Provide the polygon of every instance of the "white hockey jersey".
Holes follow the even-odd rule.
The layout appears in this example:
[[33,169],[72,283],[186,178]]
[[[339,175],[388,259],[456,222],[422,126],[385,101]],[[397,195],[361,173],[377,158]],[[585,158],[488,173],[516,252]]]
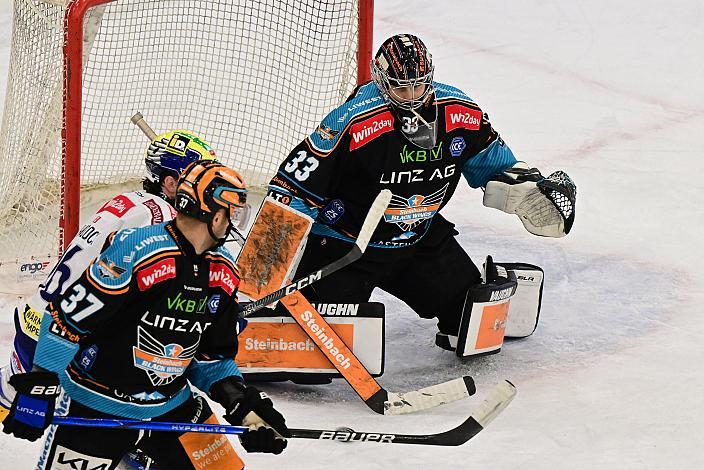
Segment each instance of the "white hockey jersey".
[[30,340],[37,340],[41,318],[48,303],[62,293],[76,281],[90,264],[99,254],[109,234],[125,228],[137,228],[172,220],[176,214],[175,209],[162,198],[145,192],[137,191],[118,195],[103,205],[81,229],[47,277],[39,286],[38,290],[28,301],[24,311],[16,310],[18,330],[14,346],[13,362],[21,362],[23,367],[33,356],[34,350]]

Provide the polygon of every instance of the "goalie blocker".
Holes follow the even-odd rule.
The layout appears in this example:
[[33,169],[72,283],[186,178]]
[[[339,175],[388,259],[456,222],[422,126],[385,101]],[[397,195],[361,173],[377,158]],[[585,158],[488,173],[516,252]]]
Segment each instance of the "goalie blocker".
[[537,327],[542,299],[543,271],[539,266],[523,263],[495,263],[489,255],[484,266],[483,282],[471,288],[468,293],[457,337],[439,333],[436,337],[436,344],[445,349],[455,351],[459,357],[499,353],[505,338],[521,338],[531,335]]

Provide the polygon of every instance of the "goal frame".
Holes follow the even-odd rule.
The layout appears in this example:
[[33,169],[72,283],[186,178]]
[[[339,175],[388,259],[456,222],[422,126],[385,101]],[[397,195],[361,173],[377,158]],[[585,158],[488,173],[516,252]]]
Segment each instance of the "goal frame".
[[[80,220],[81,156],[82,118],[83,25],[86,14],[92,8],[109,3],[116,0],[69,0],[65,11],[64,24],[63,69],[63,103],[61,141],[61,172],[59,222],[59,255],[63,252],[78,232]],[[369,66],[372,55],[374,0],[358,0],[357,84],[361,84],[371,79]]]

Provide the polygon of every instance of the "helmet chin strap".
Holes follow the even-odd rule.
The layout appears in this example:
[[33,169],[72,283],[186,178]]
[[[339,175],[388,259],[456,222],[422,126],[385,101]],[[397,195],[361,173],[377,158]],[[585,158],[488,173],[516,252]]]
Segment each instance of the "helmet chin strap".
[[213,249],[222,246],[225,242],[229,233],[229,229],[230,225],[228,221],[228,228],[223,239],[216,236],[213,230],[213,223],[214,217],[211,217],[207,224],[209,234],[213,240],[216,240],[216,244],[209,249]]
[[222,246],[225,242],[233,241],[237,243],[241,246],[243,246],[245,242],[245,238],[229,220],[228,221],[227,228],[225,234],[222,238],[219,238],[215,235],[212,227],[213,219],[211,218],[207,225],[210,236],[218,242],[211,248],[216,248]]

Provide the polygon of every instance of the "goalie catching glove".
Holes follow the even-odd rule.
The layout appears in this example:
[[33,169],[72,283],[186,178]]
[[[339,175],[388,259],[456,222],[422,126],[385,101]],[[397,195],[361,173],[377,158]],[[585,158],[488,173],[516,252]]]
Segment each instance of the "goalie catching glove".
[[259,452],[279,454],[287,447],[287,438],[291,438],[291,433],[287,427],[283,415],[274,409],[272,401],[267,394],[254,387],[246,386],[239,378],[229,377],[214,384],[209,395],[226,409],[225,419],[232,425],[249,427],[249,431],[239,437],[243,448],[248,452]]
[[541,236],[556,237],[562,237],[570,232],[575,218],[576,186],[569,176],[564,171],[557,171],[544,178],[536,168],[530,168],[522,161],[492,178],[486,185],[483,201],[484,206],[499,209],[505,212],[518,215],[524,226],[530,233]]

